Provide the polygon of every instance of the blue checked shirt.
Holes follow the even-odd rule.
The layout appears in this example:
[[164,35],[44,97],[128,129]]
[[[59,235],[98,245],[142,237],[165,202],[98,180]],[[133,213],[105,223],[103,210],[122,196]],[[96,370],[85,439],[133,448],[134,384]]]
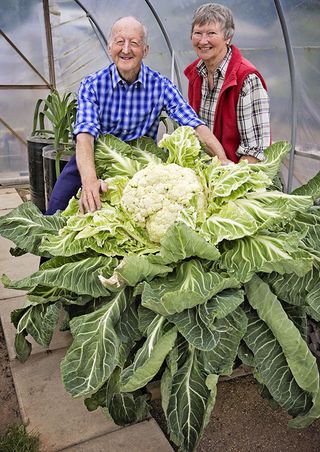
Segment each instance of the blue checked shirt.
[[114,63],[107,67],[87,77],[81,82],[78,95],[78,106],[77,117],[74,132],[74,136],[82,132],[87,132],[96,138],[101,134],[112,134],[126,142],[144,136],[148,136],[156,140],[161,111],[165,111],[170,117],[181,125],[187,125],[194,128],[204,123],[190,106],[172,82],[164,76],[152,70],[147,66],[142,64],[138,79],[132,84],[127,84],[120,76]]

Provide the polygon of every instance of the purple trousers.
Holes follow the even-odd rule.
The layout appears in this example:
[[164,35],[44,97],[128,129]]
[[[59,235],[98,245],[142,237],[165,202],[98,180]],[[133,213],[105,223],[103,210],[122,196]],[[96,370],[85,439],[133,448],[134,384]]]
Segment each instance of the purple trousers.
[[77,167],[76,161],[76,157],[77,156],[73,155],[70,160],[63,169],[55,184],[49,201],[47,210],[45,214],[48,215],[52,215],[58,210],[64,210],[67,206],[70,199],[75,196],[78,190],[81,186],[81,181],[80,174]]

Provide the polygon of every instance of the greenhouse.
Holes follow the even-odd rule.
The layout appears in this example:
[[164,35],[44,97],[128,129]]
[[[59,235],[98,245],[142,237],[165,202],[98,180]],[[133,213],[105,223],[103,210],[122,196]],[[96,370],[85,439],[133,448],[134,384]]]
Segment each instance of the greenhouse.
[[[146,0],[0,0],[1,44],[0,113],[0,358],[3,413],[0,417],[0,450],[11,452],[22,441],[21,451],[143,451],[199,451],[295,450],[318,451],[320,447],[320,98],[320,0],[224,0],[218,3],[218,16],[200,16],[211,11],[206,2],[191,0],[152,1]],[[261,151],[245,151],[246,139],[264,144]],[[227,82],[238,51],[237,82]],[[230,33],[229,8],[234,18],[234,36]],[[212,57],[215,46],[224,56]]]

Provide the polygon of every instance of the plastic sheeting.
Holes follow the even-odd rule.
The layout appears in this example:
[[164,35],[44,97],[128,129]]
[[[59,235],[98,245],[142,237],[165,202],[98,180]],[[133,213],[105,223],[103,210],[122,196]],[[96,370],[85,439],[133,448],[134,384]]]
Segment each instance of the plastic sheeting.
[[[294,186],[306,181],[320,169],[320,92],[318,88],[320,67],[320,35],[318,29],[320,17],[320,0],[282,0],[281,3],[293,50],[296,74],[297,116],[295,170]],[[80,0],[83,6],[99,26],[107,40],[112,23],[118,18],[125,15],[134,15],[145,23],[149,32],[150,53],[146,59],[148,65],[171,78],[179,85],[186,97],[188,87],[182,70],[196,57],[190,43],[190,30],[193,13],[202,2],[195,0],[146,1],[142,0]],[[232,9],[235,20],[236,30],[233,42],[241,49],[244,55],[254,63],[266,79],[270,96],[273,140],[291,139],[292,110],[290,76],[287,53],[281,26],[273,0],[229,0],[220,2]],[[8,42],[2,37],[0,43],[1,64],[0,85],[44,85],[42,90],[23,89],[0,89],[1,114],[0,133],[0,182],[25,175],[27,170],[25,141],[31,130],[33,109],[37,99],[47,95],[44,82]],[[82,77],[109,64],[110,60],[105,43],[82,8],[73,0],[49,0],[56,84],[58,89],[76,91]],[[0,0],[0,17],[1,29],[49,84],[48,56],[42,0],[11,0],[10,3]],[[172,52],[175,59],[175,68],[172,63]]]

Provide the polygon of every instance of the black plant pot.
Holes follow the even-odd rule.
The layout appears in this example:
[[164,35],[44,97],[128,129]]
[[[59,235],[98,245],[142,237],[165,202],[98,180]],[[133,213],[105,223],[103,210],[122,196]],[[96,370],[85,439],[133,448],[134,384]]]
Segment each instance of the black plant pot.
[[43,158],[44,180],[46,204],[47,207],[51,196],[52,191],[57,180],[57,174],[56,169],[57,161],[59,166],[59,174],[61,172],[70,159],[72,154],[61,151],[58,152],[53,145],[48,145],[43,148],[42,153]]
[[42,149],[52,143],[53,143],[53,140],[36,137],[29,137],[27,140],[28,162],[31,201],[39,208],[42,213],[44,213],[46,209],[45,189],[44,178],[44,173],[43,164]]

